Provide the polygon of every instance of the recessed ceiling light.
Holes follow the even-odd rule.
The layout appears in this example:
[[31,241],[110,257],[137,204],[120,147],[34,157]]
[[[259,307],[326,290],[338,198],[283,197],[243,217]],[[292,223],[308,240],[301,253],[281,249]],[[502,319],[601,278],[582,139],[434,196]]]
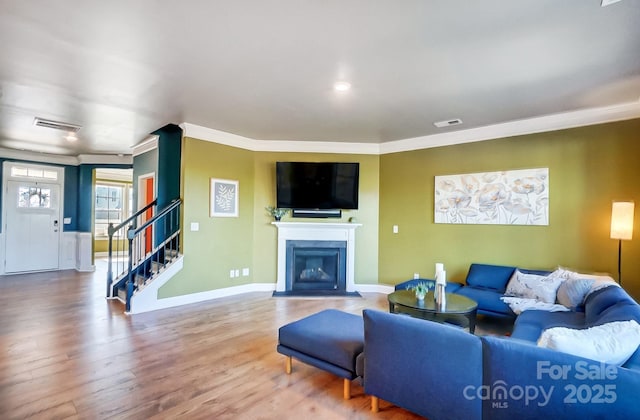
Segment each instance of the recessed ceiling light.
[[337,91],[347,91],[351,88],[351,84],[347,82],[342,81],[340,82],[336,82],[334,85],[334,89]]
[[618,2],[622,0],[601,0],[601,7],[605,7],[607,6]]
[[78,139],[75,133],[71,132],[65,136],[65,139],[69,142],[76,142]]
[[456,118],[452,119],[436,122],[434,124],[436,127],[441,128],[456,125],[462,124],[462,120],[459,118]]

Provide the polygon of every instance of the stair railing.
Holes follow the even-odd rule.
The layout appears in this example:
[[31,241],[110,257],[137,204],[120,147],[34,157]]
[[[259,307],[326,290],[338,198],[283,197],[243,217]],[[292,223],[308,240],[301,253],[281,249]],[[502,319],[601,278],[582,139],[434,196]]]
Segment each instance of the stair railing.
[[[128,247],[128,240],[127,231],[131,228],[135,228],[139,217],[150,209],[156,206],[158,200],[154,200],[143,208],[137,211],[131,216],[121,223],[114,227],[112,222],[108,227],[108,257],[107,280],[107,298],[113,298],[113,279],[119,277],[127,271]],[[115,278],[114,275],[114,264],[115,266]]]
[[[129,313],[131,299],[135,290],[144,287],[147,277],[152,275],[152,268],[155,264],[158,271],[170,264],[178,255],[179,250],[180,218],[179,210],[182,203],[181,199],[175,199],[153,217],[143,223],[138,227],[130,227],[127,232],[128,244],[128,265],[125,285],[126,295],[125,310]],[[149,241],[156,243],[149,248]],[[144,278],[142,282],[138,282],[138,277]]]

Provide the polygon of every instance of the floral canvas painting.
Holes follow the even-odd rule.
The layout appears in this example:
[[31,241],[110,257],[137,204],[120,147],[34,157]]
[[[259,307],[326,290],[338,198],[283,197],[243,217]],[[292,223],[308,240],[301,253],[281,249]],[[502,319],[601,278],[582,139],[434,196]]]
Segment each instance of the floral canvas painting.
[[217,179],[211,178],[211,192],[210,197],[211,201],[210,206],[211,211],[210,214],[211,217],[238,217],[238,181],[231,180]]
[[549,225],[549,168],[531,169],[442,176],[435,176],[435,223],[458,224],[494,224],[517,225]]

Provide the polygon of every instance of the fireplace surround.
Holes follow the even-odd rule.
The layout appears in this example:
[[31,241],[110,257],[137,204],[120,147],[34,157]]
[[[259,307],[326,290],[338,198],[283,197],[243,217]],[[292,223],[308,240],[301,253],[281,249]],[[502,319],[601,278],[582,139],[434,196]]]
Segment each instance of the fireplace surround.
[[[334,290],[343,290],[347,292],[355,292],[354,270],[355,252],[355,230],[362,224],[352,223],[277,222],[272,222],[278,228],[277,272],[276,293],[296,290],[291,279],[287,285],[287,270],[305,278],[300,283],[298,290],[321,289],[328,287]],[[299,264],[304,264],[304,267],[295,268],[295,258],[298,253]],[[336,279],[326,279],[335,273],[326,272],[336,270]],[[323,267],[320,272],[316,268],[325,265],[336,267],[332,269]],[[344,287],[341,283],[340,273],[343,269]]]

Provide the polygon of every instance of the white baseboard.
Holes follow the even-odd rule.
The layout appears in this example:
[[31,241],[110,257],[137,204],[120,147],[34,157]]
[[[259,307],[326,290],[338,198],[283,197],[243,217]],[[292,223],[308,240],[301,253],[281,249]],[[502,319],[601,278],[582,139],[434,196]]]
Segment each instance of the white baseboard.
[[[155,287],[151,290],[147,291],[158,279],[156,279],[148,286],[132,298],[130,314],[135,314],[174,307],[227,297],[252,292],[267,292],[275,290],[275,283],[254,283],[190,294],[160,299],[157,298],[157,291],[160,287]],[[146,293],[146,297],[140,300],[140,296]]]
[[355,284],[356,291],[366,293],[375,293],[388,294],[394,292],[395,290],[394,286],[387,285],[381,284]]
[[[159,286],[149,289],[159,279],[157,279],[148,286],[133,297],[132,301],[130,314],[135,314],[185,305],[196,303],[253,292],[271,292],[276,290],[276,283],[254,283],[190,294],[160,299],[157,298],[157,292]],[[394,286],[373,284],[365,285],[356,283],[355,287],[358,292],[387,294],[394,291]],[[146,292],[146,297],[141,299],[140,296]],[[162,284],[158,283],[160,286],[166,282],[165,280]]]

